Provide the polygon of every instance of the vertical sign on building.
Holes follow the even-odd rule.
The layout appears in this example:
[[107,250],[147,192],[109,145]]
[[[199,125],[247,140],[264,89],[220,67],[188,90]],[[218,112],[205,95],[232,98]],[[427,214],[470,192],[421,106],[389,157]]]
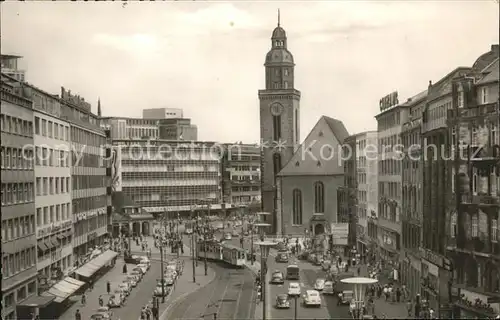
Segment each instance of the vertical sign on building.
[[112,151],[112,157],[111,166],[112,164],[111,173],[111,185],[114,193],[115,192],[121,192],[122,190],[122,171],[121,146],[113,146]]

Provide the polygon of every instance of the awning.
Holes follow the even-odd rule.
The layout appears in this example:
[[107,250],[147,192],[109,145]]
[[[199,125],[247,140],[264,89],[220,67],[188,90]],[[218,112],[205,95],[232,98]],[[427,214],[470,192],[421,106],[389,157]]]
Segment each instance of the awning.
[[15,304],[21,307],[44,307],[54,300],[56,297],[52,295],[48,296],[44,296],[32,295],[20,303]]
[[44,244],[47,248],[49,250],[55,247],[51,241],[49,240],[45,241],[44,240]]
[[44,242],[41,242],[37,244],[38,248],[42,251],[47,251],[48,249],[48,248]]
[[52,239],[50,240],[51,242],[54,246],[55,247],[59,246],[59,243],[56,237],[55,236],[50,238]]
[[86,283],[83,282],[70,277],[66,277],[66,278],[60,281],[53,286],[47,291],[41,294],[44,296],[55,296],[54,302],[60,303],[67,299],[71,295]]
[[118,255],[118,253],[109,249],[85,264],[76,270],[75,269],[75,273],[85,277],[89,277],[93,275],[95,272],[101,268]]
[[56,234],[57,239],[61,240],[65,238],[66,236],[66,232],[63,232],[61,233],[57,235]]

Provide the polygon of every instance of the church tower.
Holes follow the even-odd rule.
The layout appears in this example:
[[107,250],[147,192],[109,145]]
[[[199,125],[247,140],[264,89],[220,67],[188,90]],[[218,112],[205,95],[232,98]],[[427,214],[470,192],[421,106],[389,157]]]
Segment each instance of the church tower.
[[272,224],[272,230],[275,234],[280,229],[277,208],[278,198],[277,181],[276,176],[292,157],[300,142],[300,91],[296,90],[294,84],[294,61],[293,56],[288,50],[286,32],[280,25],[280,14],[278,9],[278,23],[272,34],[270,51],[266,54],[265,65],[265,89],[258,92],[260,103],[260,114],[261,142],[263,149],[261,167],[261,191],[262,211],[272,213],[266,222]]

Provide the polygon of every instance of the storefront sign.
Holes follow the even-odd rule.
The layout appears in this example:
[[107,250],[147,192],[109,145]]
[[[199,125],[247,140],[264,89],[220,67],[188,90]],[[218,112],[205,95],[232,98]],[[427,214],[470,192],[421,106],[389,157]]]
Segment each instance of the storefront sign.
[[93,232],[87,235],[87,242],[89,242],[96,238],[97,236],[97,232]]
[[440,268],[443,268],[447,270],[451,270],[451,262],[447,259],[429,250],[424,248],[420,248],[420,251],[422,258],[430,262]]
[[76,218],[76,221],[79,221],[89,219],[96,216],[101,215],[106,213],[106,209],[105,208],[101,208],[101,209],[94,210],[83,212],[82,212],[75,214]]
[[51,234],[60,230],[71,226],[73,222],[71,220],[67,220],[63,222],[52,223],[51,225],[50,225],[39,229],[37,235],[38,238]]
[[383,97],[379,102],[380,111],[382,112],[399,104],[398,96],[398,92],[396,91],[393,92]]

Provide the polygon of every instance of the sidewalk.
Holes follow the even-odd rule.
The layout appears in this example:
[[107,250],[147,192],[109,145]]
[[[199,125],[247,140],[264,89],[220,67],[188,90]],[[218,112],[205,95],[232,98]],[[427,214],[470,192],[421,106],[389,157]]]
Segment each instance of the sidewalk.
[[[399,302],[393,302],[385,301],[383,295],[380,299],[374,298],[375,310],[375,314],[378,318],[382,318],[384,314],[387,319],[408,319],[407,315],[407,311],[406,302],[402,300],[398,303]],[[361,266],[361,277],[368,277],[368,272],[366,263],[361,265],[357,265],[353,267],[356,273],[357,268]],[[387,284],[387,279],[380,279],[380,284],[383,285]]]
[[[90,317],[99,307],[98,299],[101,294],[105,303],[107,303],[109,296],[107,293],[107,281],[115,285],[122,282],[123,278],[123,259],[118,258],[115,266],[100,278],[94,282],[94,289],[91,291],[87,289],[86,296],[86,304],[84,307],[81,303],[81,295],[76,295],[68,298],[73,305],[65,311],[59,318],[61,320],[73,320],[77,309],[79,309],[83,319]],[[135,265],[131,264],[127,264],[128,271],[132,270]],[[116,288],[112,288],[113,291]]]
[[199,262],[195,270],[196,278],[196,283],[193,283],[192,279],[193,269],[191,260],[183,259],[185,262],[183,273],[178,279],[173,292],[168,297],[160,309],[160,320],[169,320],[169,315],[180,302],[190,294],[199,290],[213,281],[216,275],[215,271],[209,267],[207,276],[204,275],[204,265]]

